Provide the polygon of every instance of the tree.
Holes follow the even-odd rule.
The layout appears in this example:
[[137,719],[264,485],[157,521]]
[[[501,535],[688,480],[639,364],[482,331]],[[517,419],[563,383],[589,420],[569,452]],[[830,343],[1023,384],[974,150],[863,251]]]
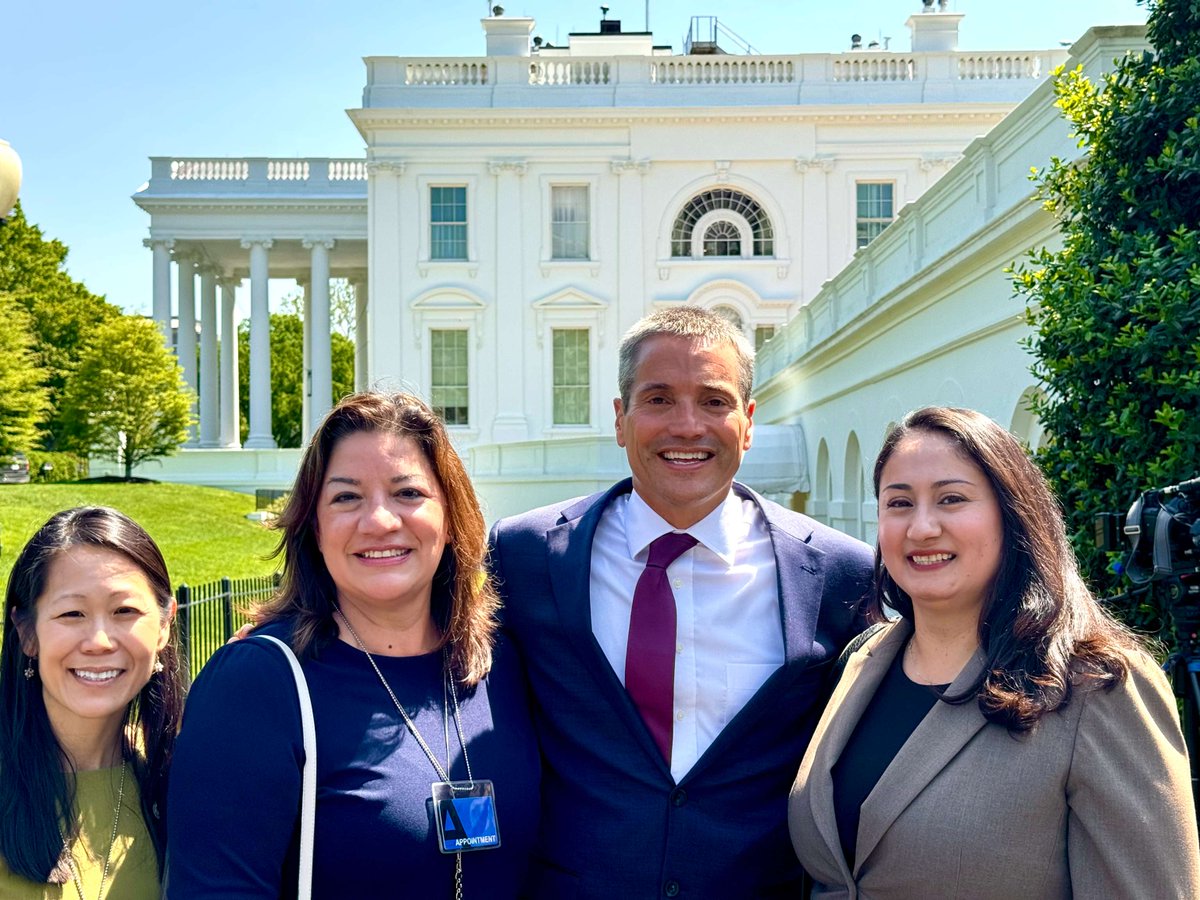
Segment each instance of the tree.
[[[332,331],[353,340],[355,335],[356,309],[356,297],[349,281],[345,279],[333,279],[329,282],[330,300],[330,315]],[[302,289],[281,297],[281,312],[302,317],[303,313],[304,295]]]
[[139,317],[121,316],[98,326],[67,385],[63,400],[71,411],[88,450],[124,463],[126,480],[131,477],[133,467],[154,458],[172,454],[186,439],[193,396],[183,383],[181,367],[166,347],[156,323]]
[[[1044,394],[1033,406],[1052,438],[1038,458],[1061,498],[1085,576],[1101,594],[1124,589],[1109,557],[1092,546],[1092,519],[1097,511],[1124,511],[1140,492],[1200,475],[1200,52],[1200,4],[1192,0],[1159,0],[1151,3],[1147,34],[1156,52],[1124,58],[1101,85],[1093,85],[1079,70],[1056,75],[1057,99],[1087,155],[1077,161],[1054,160],[1038,179],[1046,206],[1059,217],[1064,246],[1058,251],[1037,250],[1015,272],[1015,284],[1027,303],[1027,319],[1036,331],[1028,342]],[[1126,601],[1116,610],[1135,625],[1166,633],[1161,591],[1145,602]]]
[[[272,434],[279,447],[301,447],[303,431],[303,322],[297,312],[272,313],[270,319]],[[354,343],[340,332],[332,332],[331,339],[332,395],[335,400],[354,390]],[[243,320],[238,329],[239,351],[239,392],[242,421],[242,439],[244,443],[248,430],[249,404],[249,320]]]
[[39,426],[48,408],[48,391],[44,384],[45,372],[37,365],[28,313],[23,306],[8,294],[0,293],[0,457],[32,449],[38,438]]
[[49,391],[49,405],[43,410],[40,424],[44,448],[50,450],[83,450],[83,436],[72,430],[70,422],[75,421],[62,401],[64,388],[94,329],[102,323],[121,315],[120,310],[69,277],[64,267],[68,250],[60,241],[44,239],[41,230],[27,222],[19,203],[12,216],[0,230],[0,292],[8,293],[27,311],[33,340],[33,359]]

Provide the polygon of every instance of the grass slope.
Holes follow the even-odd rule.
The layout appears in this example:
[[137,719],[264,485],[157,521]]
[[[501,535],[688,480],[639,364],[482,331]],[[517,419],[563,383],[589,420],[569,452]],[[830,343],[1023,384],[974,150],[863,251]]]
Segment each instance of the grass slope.
[[111,483],[89,484],[65,483],[61,484],[0,485],[0,539],[4,544],[0,560],[0,584],[6,585],[13,562],[26,541],[56,511],[78,505],[103,505],[117,508],[141,524],[162,548],[174,588],[183,582],[192,585],[227,577],[236,578],[271,574],[276,562],[264,559],[277,543],[277,534],[244,517],[255,509],[253,496],[210,488],[162,483]]

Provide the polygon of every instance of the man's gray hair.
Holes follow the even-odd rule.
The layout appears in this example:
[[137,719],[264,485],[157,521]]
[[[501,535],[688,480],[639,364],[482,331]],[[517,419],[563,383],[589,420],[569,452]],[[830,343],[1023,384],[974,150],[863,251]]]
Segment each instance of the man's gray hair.
[[707,348],[728,343],[734,347],[738,369],[738,389],[744,407],[749,405],[754,375],[754,349],[743,333],[729,321],[717,313],[696,306],[684,305],[658,311],[638,321],[623,336],[619,349],[618,385],[623,408],[628,409],[641,347],[651,337],[666,335],[692,339]]

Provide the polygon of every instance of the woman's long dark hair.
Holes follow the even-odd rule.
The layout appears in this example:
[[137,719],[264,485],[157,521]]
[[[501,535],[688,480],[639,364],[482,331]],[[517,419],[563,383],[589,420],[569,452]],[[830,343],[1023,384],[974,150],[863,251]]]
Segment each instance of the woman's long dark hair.
[[[1030,731],[1042,715],[1068,705],[1077,678],[1111,688],[1123,680],[1129,669],[1129,654],[1142,647],[1140,640],[1101,607],[1081,579],[1065,530],[1061,511],[1042,474],[1019,442],[1007,431],[982,414],[968,409],[929,407],[911,412],[888,433],[874,466],[874,486],[877,499],[883,470],[899,443],[916,431],[947,437],[964,457],[982,469],[995,493],[1002,514],[1003,546],[999,571],[984,600],[979,622],[979,641],[987,662],[978,682],[957,695],[942,698],[955,704],[977,698],[984,717],[1017,733]],[[871,618],[883,619],[885,604],[912,621],[912,600],[889,575],[876,548],[875,587],[869,606]]]
[[475,686],[490,670],[499,599],[484,564],[487,550],[485,524],[473,486],[441,420],[422,399],[406,393],[363,392],[345,397],[325,416],[306,449],[288,501],[274,526],[283,533],[275,554],[284,557],[279,593],[252,614],[259,624],[283,619],[292,621],[292,646],[298,656],[313,655],[338,635],[332,605],[337,592],[319,549],[316,532],[316,511],[330,459],[339,440],[361,431],[393,434],[413,440],[429,464],[444,494],[449,538],[433,580],[432,614],[442,634],[442,645],[450,648],[451,667],[463,685]]
[[[0,852],[11,871],[35,882],[46,882],[59,865],[64,841],[75,838],[75,771],[55,735],[46,712],[40,678],[27,679],[23,671],[32,661],[22,648],[33,643],[36,606],[45,589],[50,567],[59,554],[74,546],[91,546],[118,553],[133,562],[145,575],[163,616],[168,615],[173,599],[166,564],[156,544],[139,525],[120,512],[106,507],[80,507],[59,512],[49,519],[27,543],[15,563],[8,581],[0,658]],[[166,778],[180,722],[186,685],[175,631],[158,657],[164,671],[155,672],[128,708],[122,734],[121,756],[133,769],[139,788],[143,815],[154,843],[161,873],[165,846],[165,818]]]

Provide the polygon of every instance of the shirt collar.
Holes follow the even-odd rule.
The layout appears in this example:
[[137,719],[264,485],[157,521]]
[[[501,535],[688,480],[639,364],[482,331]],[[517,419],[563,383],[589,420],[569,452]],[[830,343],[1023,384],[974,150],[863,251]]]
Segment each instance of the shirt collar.
[[[742,511],[743,500],[731,489],[722,502],[704,518],[683,531],[693,536],[710,551],[730,565],[734,563],[736,546],[744,539],[748,527]],[[625,535],[631,559],[645,558],[650,542],[667,533],[677,530],[651,508],[633,489],[625,510]]]

